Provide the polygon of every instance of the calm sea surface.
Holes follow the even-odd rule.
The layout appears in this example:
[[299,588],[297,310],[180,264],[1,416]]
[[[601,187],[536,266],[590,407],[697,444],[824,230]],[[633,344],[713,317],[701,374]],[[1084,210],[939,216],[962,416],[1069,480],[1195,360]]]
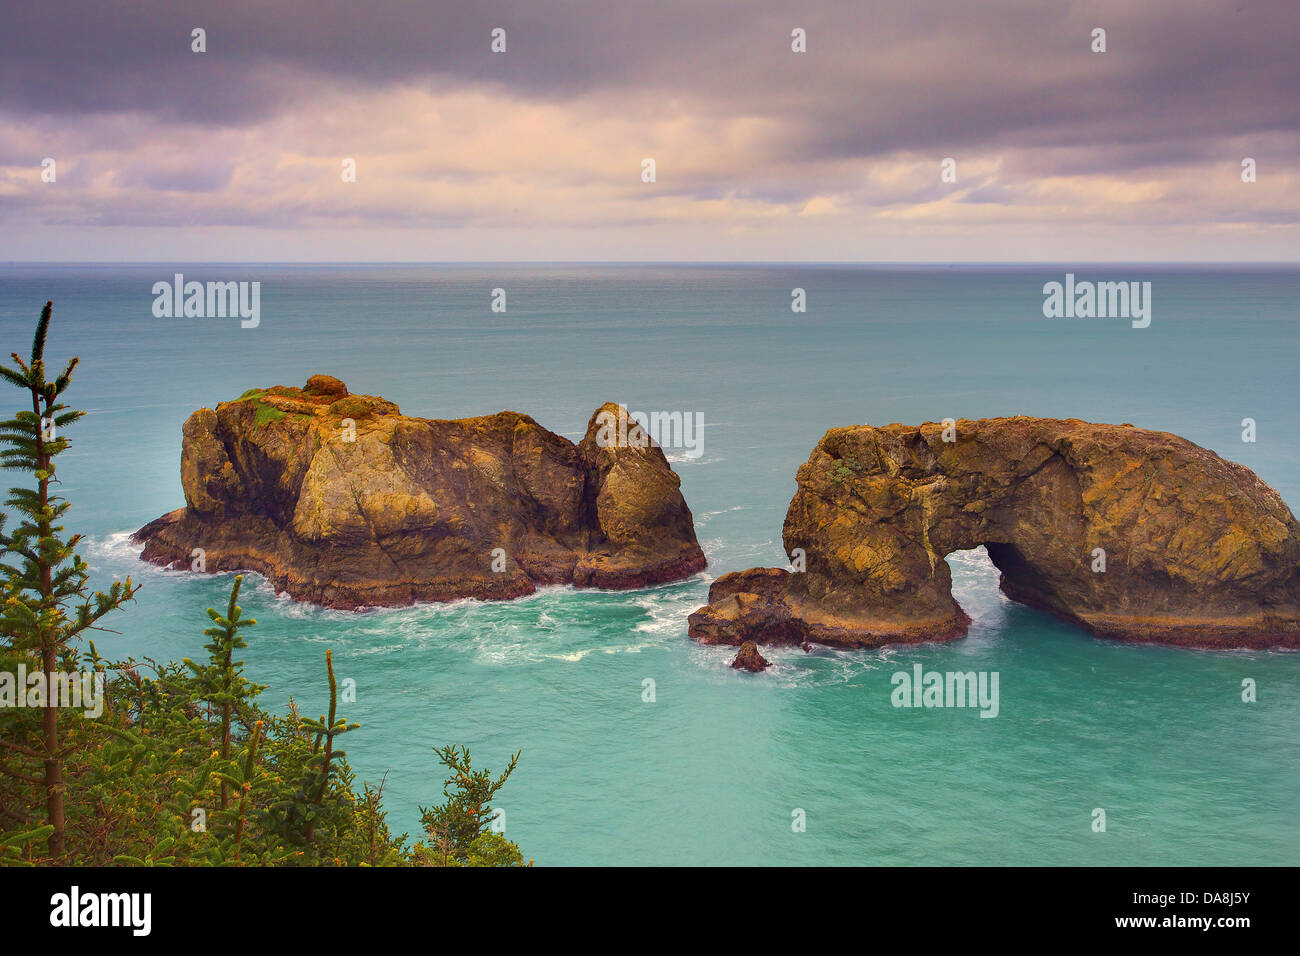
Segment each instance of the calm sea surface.
[[[524,753],[501,798],[509,835],[538,864],[1297,864],[1300,860],[1300,654],[1211,653],[1109,644],[1003,598],[982,550],[951,555],[957,598],[974,620],[969,637],[951,644],[864,652],[767,651],[777,666],[757,678],[729,670],[730,650],[694,646],[685,625],[716,575],[750,566],[785,564],[779,533],[798,467],[828,426],[1022,414],[1119,422],[1175,432],[1253,469],[1292,505],[1300,501],[1299,271],[1266,267],[422,266],[164,265],[0,265],[0,313],[5,349],[26,353],[41,304],[56,302],[48,354],[83,359],[68,400],[87,411],[60,466],[73,529],[88,533],[96,584],[131,573],[145,588],[96,645],[119,656],[200,657],[206,607],[223,603],[231,578],[165,573],[141,564],[125,534],[183,502],[179,474],[181,425],[189,413],[263,385],[296,384],[321,371],[423,417],[457,418],[514,409],[575,440],[602,401],[620,401],[634,410],[700,412],[707,426],[699,458],[669,450],[711,566],[679,585],[615,594],[551,588],[515,603],[459,603],[349,614],[288,603],[257,577],[243,604],[261,623],[249,634],[248,675],[271,686],[261,701],[282,710],[291,694],[311,714],[324,707],[323,651],[332,647],[340,676],[356,680],[358,699],[342,711],[364,725],[346,741],[357,774],[375,783],[386,774],[385,801],[396,831],[418,829],[418,805],[437,802],[443,777],[431,749],[448,742],[468,744],[476,763],[497,769],[516,748]],[[1152,281],[1152,325],[1141,330],[1119,319],[1044,319],[1042,286],[1069,271],[1083,279]],[[261,326],[243,330],[236,319],[155,319],[151,286],[181,271],[188,280],[261,280]],[[918,662],[928,670],[999,672],[1000,716],[981,720],[976,709],[894,709],[890,676]],[[793,287],[807,290],[808,312],[790,312]],[[490,312],[492,289],[507,290],[508,312]],[[1258,702],[1241,702],[1242,679],[1257,681]],[[1107,811],[1107,832],[1091,832],[1093,808]],[[1242,442],[1242,419],[1255,419],[1258,441]],[[807,832],[792,832],[793,811],[806,812]],[[645,679],[655,681],[655,702],[642,701]]]

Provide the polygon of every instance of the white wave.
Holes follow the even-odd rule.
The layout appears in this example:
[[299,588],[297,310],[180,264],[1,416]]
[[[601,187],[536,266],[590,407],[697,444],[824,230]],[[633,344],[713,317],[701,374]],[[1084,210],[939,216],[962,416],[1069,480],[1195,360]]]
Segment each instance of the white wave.
[[577,662],[594,652],[597,648],[588,648],[571,652],[558,654],[542,655],[549,659],[558,660],[568,662]]
[[668,462],[673,465],[684,464],[711,464],[721,462],[727,460],[723,457],[709,456],[694,456],[684,453],[675,452],[671,453],[665,451],[665,456]]
[[744,510],[744,506],[737,505],[728,508],[702,513],[707,517],[719,515],[725,513]]
[[695,517],[696,526],[708,523],[711,518],[728,513],[744,510],[744,507],[739,505],[729,508],[701,513]]
[[101,538],[88,536],[84,539],[86,555],[123,562],[138,558],[145,545],[131,540],[131,530],[111,533]]
[[[660,640],[669,639],[676,641],[687,637],[687,617],[707,600],[707,592],[702,592],[696,587],[679,586],[643,593],[634,598],[631,603],[643,611],[647,618],[632,626],[635,632],[652,636]],[[692,577],[689,582],[708,577],[702,573]]]
[[[887,668],[897,649],[890,647],[875,649],[841,649],[815,645],[807,653],[799,646],[761,646],[760,651],[771,665],[754,684],[755,688],[793,689],[811,686],[861,685],[869,673]],[[740,675],[729,666],[737,651],[736,647],[723,645],[717,646],[697,645],[692,642],[690,653],[692,661],[706,671],[711,672],[718,682],[737,680]]]
[[135,581],[144,577],[159,578],[176,578],[188,574],[188,571],[173,571],[142,560],[141,555],[144,545],[131,540],[132,531],[113,532],[101,537],[87,536],[83,539],[83,553],[92,572],[103,572],[119,576],[130,575]]
[[589,656],[596,653],[602,653],[608,655],[627,653],[639,653],[648,645],[641,644],[637,645],[616,645],[582,648],[572,651],[540,655],[545,659],[562,661],[571,663],[580,661]]
[[705,552],[706,558],[725,546],[725,539],[721,538],[710,538],[697,541],[704,552]]

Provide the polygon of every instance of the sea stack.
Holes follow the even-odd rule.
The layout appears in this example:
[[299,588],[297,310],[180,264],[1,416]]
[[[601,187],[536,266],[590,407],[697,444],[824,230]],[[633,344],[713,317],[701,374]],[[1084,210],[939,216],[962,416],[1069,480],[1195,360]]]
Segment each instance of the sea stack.
[[759,673],[770,666],[770,662],[761,655],[756,644],[751,641],[746,641],[741,645],[737,654],[729,666],[734,669],[741,669],[752,672]]
[[676,476],[660,448],[633,433],[625,443],[610,442],[603,426],[620,408],[608,403],[593,414],[585,437],[576,445],[516,411],[454,421],[405,417],[393,403],[374,396],[352,395],[339,379],[316,374],[303,386],[251,390],[236,400],[194,412],[183,426],[181,474],[186,504],[135,532],[146,560],[168,567],[217,571],[255,570],[293,598],[336,608],[387,606],[462,598],[507,599],[531,593],[540,584],[570,583],[580,587],[625,589],[679,580],[702,570],[706,563]]
[[1051,612],[1095,635],[1120,640],[1209,648],[1300,648],[1300,526],[1278,494],[1248,469],[1170,433],[1082,421],[1016,417],[934,424],[843,427],[829,430],[797,472],[797,489],[784,522],[785,552],[800,555],[801,571],[763,567],[721,576],[710,589],[709,604],[690,616],[690,636],[706,644],[818,644],[853,647],[954,639],[964,634],[970,621],[953,598],[946,554],[983,545],[1001,573],[1000,588],[1011,599]]

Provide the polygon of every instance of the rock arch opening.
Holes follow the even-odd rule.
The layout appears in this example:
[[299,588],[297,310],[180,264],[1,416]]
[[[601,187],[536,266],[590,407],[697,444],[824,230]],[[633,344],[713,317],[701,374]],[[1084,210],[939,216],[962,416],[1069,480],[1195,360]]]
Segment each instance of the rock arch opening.
[[954,551],[945,557],[951,579],[951,592],[955,601],[965,614],[974,621],[990,622],[1001,618],[1005,597],[999,586],[1001,573],[989,556],[986,548],[982,544],[973,548]]

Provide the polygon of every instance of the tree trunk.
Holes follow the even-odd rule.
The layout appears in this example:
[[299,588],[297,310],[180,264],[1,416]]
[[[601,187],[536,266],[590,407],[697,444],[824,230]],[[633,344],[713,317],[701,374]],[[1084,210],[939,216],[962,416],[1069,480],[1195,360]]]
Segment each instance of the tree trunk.
[[[44,770],[48,824],[54,827],[47,844],[50,855],[56,863],[63,863],[66,848],[65,815],[61,759],[59,755],[58,704],[52,698],[56,686],[57,648],[52,634],[40,633],[40,644],[45,690],[43,710],[43,724],[45,751]],[[41,471],[48,476],[38,479],[38,492],[41,515],[38,521],[40,540],[37,544],[40,571],[42,603],[50,602],[53,594],[52,569],[43,552],[43,543],[51,535],[51,522],[48,517],[50,456],[45,449],[44,420],[38,395],[33,391],[33,411],[38,419],[36,438],[36,457]],[[54,413],[47,412],[52,423]]]
[[56,663],[54,646],[45,641],[42,650],[42,658],[46,689],[43,711],[44,737],[46,756],[44,760],[44,774],[48,823],[54,828],[48,839],[48,852],[55,862],[63,862],[66,846],[65,819],[61,760],[58,756],[59,744],[57,702],[50,700],[52,688],[56,686]]

